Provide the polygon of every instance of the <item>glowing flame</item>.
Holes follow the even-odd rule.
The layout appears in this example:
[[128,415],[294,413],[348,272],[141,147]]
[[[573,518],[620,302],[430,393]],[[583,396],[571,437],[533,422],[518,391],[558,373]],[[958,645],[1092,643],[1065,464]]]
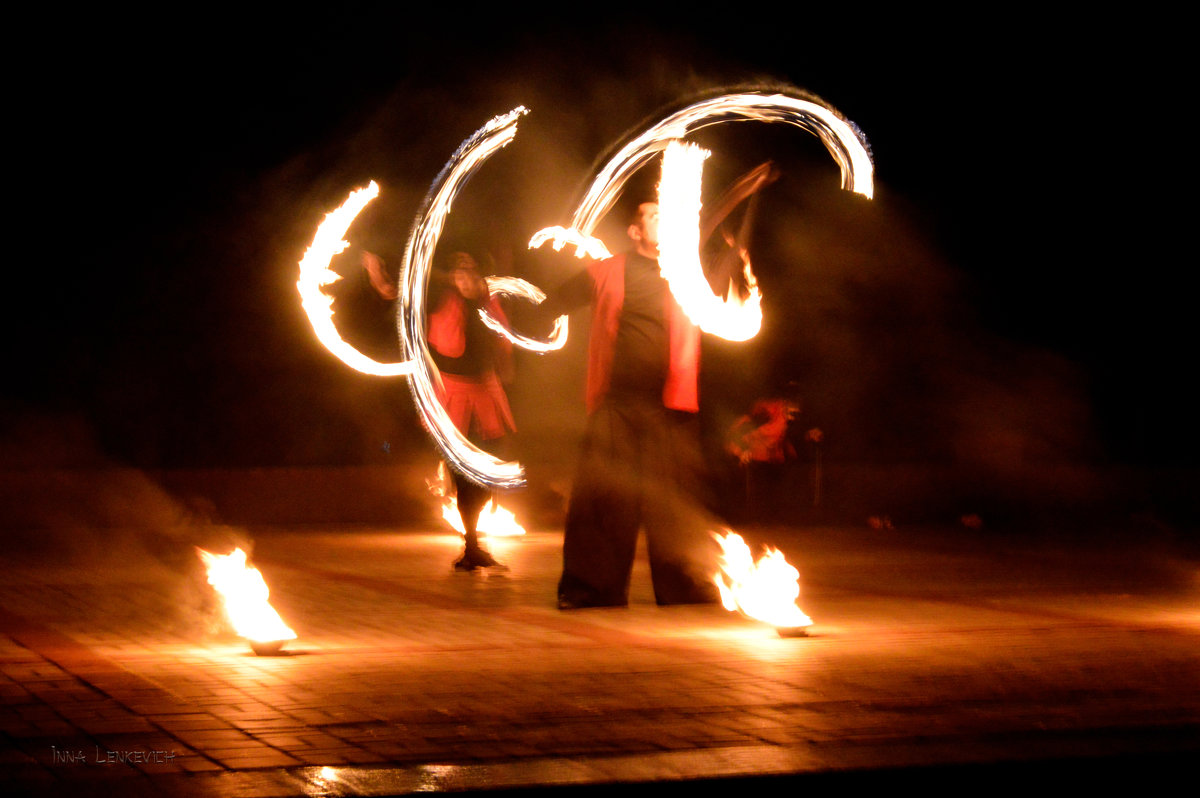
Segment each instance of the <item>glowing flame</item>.
[[196,549],[206,567],[208,581],[221,596],[227,617],[238,635],[254,642],[270,642],[291,640],[297,637],[296,633],[286,625],[268,601],[269,590],[259,570],[248,566],[245,552],[238,547],[228,555],[217,555],[201,549]]
[[873,165],[866,139],[855,125],[842,117],[837,111],[813,97],[797,93],[743,93],[723,95],[695,103],[665,118],[631,140],[619,150],[600,171],[575,212],[572,227],[582,235],[590,235],[613,204],[630,177],[672,141],[685,139],[690,133],[717,124],[742,121],[790,124],[817,135],[840,167],[843,187],[870,199],[873,195]]
[[297,283],[303,307],[318,338],[327,349],[345,363],[360,372],[380,376],[392,376],[408,374],[412,371],[412,363],[408,361],[386,364],[380,363],[366,356],[342,339],[333,322],[332,297],[320,290],[342,278],[328,267],[333,257],[345,250],[349,243],[342,239],[351,223],[371,200],[378,196],[379,186],[372,180],[367,187],[353,191],[339,208],[329,213],[318,228],[313,241],[300,263],[300,277]]
[[[480,514],[477,524],[477,532],[486,537],[513,537],[525,535],[525,530],[516,520],[513,512],[505,508],[493,498]],[[443,520],[461,535],[466,535],[454,497],[446,497],[441,508]]]
[[600,260],[611,257],[611,253],[602,240],[586,235],[575,229],[570,229],[558,226],[541,229],[532,236],[528,246],[531,250],[539,248],[547,242],[551,242],[554,251],[561,251],[565,245],[574,246],[576,258],[589,258]]
[[724,607],[782,629],[796,629],[811,626],[812,620],[795,604],[800,592],[798,570],[787,562],[781,551],[770,547],[756,563],[742,537],[727,529],[725,535],[714,535],[722,549],[720,571],[714,578]]
[[695,145],[676,141],[669,144],[663,156],[662,175],[658,190],[659,202],[659,265],[672,293],[690,319],[704,331],[734,341],[745,341],[757,334],[762,322],[761,298],[752,272],[744,258],[744,276],[750,290],[746,301],[735,296],[732,282],[724,302],[713,294],[700,262],[700,192],[704,160],[710,156],[708,151]]
[[[493,497],[482,511],[477,522],[477,531],[486,537],[514,537],[526,534],[524,527],[517,521],[513,512],[504,507]],[[448,495],[449,476],[444,463],[440,463],[436,479],[425,481],[432,494],[442,500],[441,511],[443,520],[460,535],[466,535],[455,497]]]
[[[433,253],[455,197],[476,170],[514,139],[518,119],[529,111],[522,106],[491,120],[463,142],[435,179],[410,232],[402,266],[397,317],[402,349],[408,361],[379,365],[342,341],[332,324],[331,299],[319,289],[338,279],[327,264],[348,245],[342,238],[354,218],[379,191],[375,183],[350,195],[344,205],[325,219],[301,265],[300,290],[304,307],[320,339],[335,355],[359,371],[385,376],[411,373],[410,387],[422,419],[440,451],[457,469],[479,484],[499,488],[521,487],[526,483],[520,462],[502,461],[470,443],[454,426],[437,399],[434,372],[425,335],[425,298]],[[598,174],[575,212],[570,228],[549,228],[534,236],[531,247],[552,240],[557,250],[571,242],[580,257],[607,258],[608,249],[590,235],[633,174],[670,143],[706,126],[736,121],[783,122],[817,134],[840,167],[843,187],[869,198],[873,195],[873,166],[866,139],[854,125],[821,101],[796,90],[783,92],[727,94],[697,102],[653,125],[623,146]],[[538,351],[549,351],[565,344],[567,331],[564,319],[548,343],[512,335],[513,344]],[[747,284],[753,289],[752,275],[747,272]],[[676,297],[687,307],[687,299]]]
[[[483,308],[479,308],[478,312],[485,325],[490,329],[509,340],[515,345],[527,350],[540,354],[561,349],[566,343],[568,336],[568,318],[564,315],[556,319],[549,338],[544,341],[514,332],[495,319]],[[538,287],[521,279],[512,277],[487,277],[486,281],[491,294],[520,298],[538,304],[545,300],[546,296]]]

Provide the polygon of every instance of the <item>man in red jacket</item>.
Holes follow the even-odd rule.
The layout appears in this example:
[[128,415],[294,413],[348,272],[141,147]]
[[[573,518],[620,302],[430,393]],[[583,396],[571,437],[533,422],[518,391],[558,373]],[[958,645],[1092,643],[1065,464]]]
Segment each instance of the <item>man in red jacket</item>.
[[698,397],[700,334],[673,298],[658,266],[658,206],[653,202],[640,203],[627,229],[633,250],[590,265],[543,305],[546,312],[557,315],[589,302],[594,310],[588,357],[587,399],[588,419],[581,459],[570,499],[564,537],[564,566],[558,589],[559,609],[626,605],[639,528],[645,527],[655,595],[658,604],[715,602],[715,546],[699,499],[703,464],[699,440]]

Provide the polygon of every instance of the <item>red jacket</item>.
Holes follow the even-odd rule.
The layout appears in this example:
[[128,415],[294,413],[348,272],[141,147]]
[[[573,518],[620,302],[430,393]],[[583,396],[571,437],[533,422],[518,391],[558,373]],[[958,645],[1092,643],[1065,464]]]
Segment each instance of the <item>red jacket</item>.
[[[447,357],[456,358],[463,356],[466,345],[466,327],[469,315],[473,310],[457,291],[449,290],[443,297],[436,311],[429,317],[427,340],[437,352]],[[492,350],[493,368],[503,380],[508,380],[512,371],[512,343],[505,338],[496,335]],[[510,327],[507,317],[495,297],[489,295],[483,303],[490,314],[506,328]]]
[[[599,406],[609,388],[618,326],[624,298],[624,280],[625,254],[589,264],[593,285],[593,317],[589,345],[586,402],[589,414]],[[665,317],[667,321],[669,341],[669,365],[662,396],[664,405],[671,409],[698,413],[698,389],[700,346],[700,331],[688,318],[668,290],[666,297]]]

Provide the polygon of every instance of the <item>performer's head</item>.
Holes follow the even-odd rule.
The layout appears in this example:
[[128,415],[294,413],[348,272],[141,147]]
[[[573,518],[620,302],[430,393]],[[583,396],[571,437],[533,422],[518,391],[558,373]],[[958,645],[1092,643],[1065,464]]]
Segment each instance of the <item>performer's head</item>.
[[627,230],[627,234],[634,243],[635,251],[648,258],[657,259],[659,255],[659,240],[658,236],[659,210],[657,203],[648,201],[639,204],[631,218]]
[[449,260],[449,275],[452,283],[460,294],[467,299],[479,299],[486,291],[486,285],[480,273],[476,260],[469,253],[458,251],[451,253]]

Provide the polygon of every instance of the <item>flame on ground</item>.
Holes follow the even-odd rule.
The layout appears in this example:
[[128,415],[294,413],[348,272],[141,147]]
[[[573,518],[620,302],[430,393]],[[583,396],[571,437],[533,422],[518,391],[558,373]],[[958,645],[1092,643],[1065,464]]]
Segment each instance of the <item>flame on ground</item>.
[[238,635],[253,642],[269,642],[291,640],[297,637],[296,633],[286,625],[268,601],[269,589],[258,569],[248,566],[245,552],[238,547],[228,555],[219,555],[197,548],[198,554],[206,566],[208,581],[220,595],[228,618]]
[[782,552],[770,547],[756,563],[742,537],[731,530],[725,530],[725,535],[713,533],[722,550],[720,570],[714,577],[724,607],[782,629],[795,629],[811,626],[812,620],[795,604],[800,592],[798,570],[787,562]]
[[[505,508],[493,499],[485,507],[478,518],[477,531],[485,537],[513,537],[525,535],[525,530],[516,520],[513,512]],[[462,536],[466,534],[458,511],[456,499],[451,496],[444,500],[441,509],[443,519]]]
[[[477,532],[486,537],[518,537],[526,534],[524,527],[517,521],[513,512],[503,506],[493,497],[483,509],[477,523]],[[442,500],[440,509],[443,520],[460,535],[465,535],[465,531],[458,508],[456,498],[448,495],[449,476],[444,462],[439,464],[436,479],[425,481],[431,493]]]

